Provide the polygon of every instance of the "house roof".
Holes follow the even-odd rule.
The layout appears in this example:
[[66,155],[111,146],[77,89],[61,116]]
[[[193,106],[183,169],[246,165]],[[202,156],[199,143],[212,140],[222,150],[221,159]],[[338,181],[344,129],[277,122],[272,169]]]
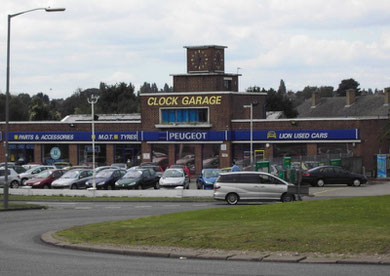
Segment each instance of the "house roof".
[[[104,121],[111,121],[109,122],[116,121],[124,121],[129,122],[140,121],[142,116],[138,113],[135,113],[131,114],[95,114],[99,116],[98,120],[99,122]],[[80,122],[85,121],[91,121],[91,114],[80,114],[78,115],[69,115],[62,119],[61,122],[72,123]]]
[[386,116],[389,114],[389,110],[390,106],[384,104],[384,95],[365,95],[356,97],[354,102],[348,106],[346,104],[346,97],[322,97],[319,102],[315,107],[312,107],[312,98],[308,99],[303,103],[296,108],[299,114],[297,118],[316,118],[323,117],[321,118],[336,117],[355,117],[378,116]]

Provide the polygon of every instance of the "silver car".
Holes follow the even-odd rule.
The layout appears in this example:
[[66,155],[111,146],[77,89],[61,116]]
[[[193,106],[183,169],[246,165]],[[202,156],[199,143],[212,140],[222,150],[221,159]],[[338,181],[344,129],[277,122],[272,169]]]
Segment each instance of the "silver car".
[[93,171],[90,169],[74,169],[67,172],[57,179],[52,182],[51,187],[53,189],[65,189],[63,188],[72,189],[85,189],[86,187],[86,181],[93,177]]
[[269,200],[279,200],[283,202],[295,201],[295,196],[294,194],[296,189],[294,185],[268,173],[262,172],[254,172],[244,171],[242,172],[221,173],[214,185],[214,192],[213,197],[217,200],[224,200],[231,205],[237,204],[239,200],[246,201]]
[[159,184],[161,188],[170,188],[183,187],[183,189],[189,189],[189,179],[187,175],[183,169],[175,168],[166,169],[159,181]]
[[27,180],[32,178],[41,172],[48,169],[55,169],[55,167],[54,166],[46,165],[39,165],[41,166],[34,167],[20,174],[19,174],[21,181],[21,185],[25,185],[24,184]]
[[[17,188],[19,187],[21,182],[20,181],[19,175],[12,169],[10,168],[8,168],[9,173],[8,174],[8,183],[10,188]],[[3,188],[5,184],[5,168],[3,167],[4,168],[0,168],[0,188]]]

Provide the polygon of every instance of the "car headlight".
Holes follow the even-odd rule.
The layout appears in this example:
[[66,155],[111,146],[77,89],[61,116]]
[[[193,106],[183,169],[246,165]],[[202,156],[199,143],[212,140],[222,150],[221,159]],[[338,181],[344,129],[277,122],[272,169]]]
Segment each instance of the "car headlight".
[[210,185],[214,184],[210,181],[205,181],[206,184]]
[[40,183],[42,182],[37,182],[32,185],[34,186],[42,184]]

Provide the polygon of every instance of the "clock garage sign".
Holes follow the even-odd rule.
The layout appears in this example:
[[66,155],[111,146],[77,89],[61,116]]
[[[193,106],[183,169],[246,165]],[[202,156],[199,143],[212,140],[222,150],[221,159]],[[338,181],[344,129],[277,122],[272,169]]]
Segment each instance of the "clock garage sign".
[[147,105],[150,106],[178,106],[199,105],[220,105],[222,101],[222,96],[180,96],[182,97],[176,96],[167,96],[165,97],[149,97],[147,100]]

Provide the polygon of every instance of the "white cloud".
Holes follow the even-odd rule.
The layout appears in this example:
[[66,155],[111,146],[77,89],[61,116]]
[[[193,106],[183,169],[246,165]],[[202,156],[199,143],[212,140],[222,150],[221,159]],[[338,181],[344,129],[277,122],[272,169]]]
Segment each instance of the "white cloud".
[[[338,85],[343,78],[355,77],[364,88],[382,88],[387,85],[390,72],[390,13],[390,1],[376,0],[349,0],[345,1],[327,0],[276,0],[260,1],[198,0],[190,1],[168,0],[164,1],[152,0],[101,0],[97,1],[55,0],[47,1],[3,0],[0,18],[6,19],[6,15],[38,7],[66,7],[66,11],[62,13],[47,13],[40,11],[12,18],[11,59],[11,91],[34,93],[38,91],[51,91],[51,97],[68,97],[78,88],[97,87],[100,82],[130,82],[141,85],[144,81],[155,82],[161,88],[165,82],[171,84],[170,73],[186,73],[184,45],[218,44],[228,46],[225,53],[226,71],[235,73],[238,67],[242,68],[241,90],[253,85],[277,88],[281,79],[285,80],[288,89],[298,90],[307,85]],[[0,24],[0,51],[5,58],[6,49],[6,25]],[[0,83],[5,84],[5,59],[0,59]],[[6,90],[0,85],[0,91]]]

